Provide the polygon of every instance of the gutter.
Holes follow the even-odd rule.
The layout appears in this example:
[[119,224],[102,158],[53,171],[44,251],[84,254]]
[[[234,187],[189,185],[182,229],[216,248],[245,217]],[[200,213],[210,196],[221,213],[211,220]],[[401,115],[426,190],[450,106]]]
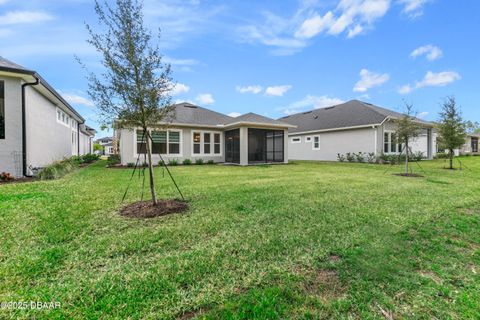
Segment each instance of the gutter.
[[27,83],[22,84],[21,90],[22,102],[22,110],[21,108],[22,114],[22,170],[23,176],[28,176],[27,173],[27,150],[26,127],[26,108],[25,89],[27,86],[31,86],[38,85],[40,81],[39,78],[34,75],[33,77],[34,77],[36,81],[35,82]]

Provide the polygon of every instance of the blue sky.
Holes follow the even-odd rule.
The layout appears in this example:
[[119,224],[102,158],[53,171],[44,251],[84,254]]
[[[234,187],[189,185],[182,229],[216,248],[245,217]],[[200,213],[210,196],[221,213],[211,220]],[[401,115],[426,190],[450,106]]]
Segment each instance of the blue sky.
[[[162,29],[161,47],[167,61],[172,64],[175,87],[173,101],[189,101],[226,114],[253,112],[276,118],[292,113],[323,107],[352,99],[358,99],[399,111],[403,110],[403,100],[413,103],[420,116],[428,120],[437,120],[442,99],[449,95],[456,95],[465,119],[480,120],[480,44],[478,40],[480,1],[472,0],[453,1],[439,0],[347,0],[259,1],[145,0],[145,21],[152,30]],[[71,102],[93,127],[97,128],[95,107],[86,94],[87,85],[84,72],[73,58],[76,53],[93,71],[98,68],[99,57],[86,42],[87,36],[84,23],[96,24],[92,1],[76,0],[51,1],[47,0],[0,0],[0,55],[37,71]]]

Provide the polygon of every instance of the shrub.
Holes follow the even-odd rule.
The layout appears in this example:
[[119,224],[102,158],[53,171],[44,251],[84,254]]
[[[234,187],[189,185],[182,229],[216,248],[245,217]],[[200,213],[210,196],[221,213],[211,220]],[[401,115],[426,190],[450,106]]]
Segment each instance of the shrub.
[[82,157],[80,156],[72,156],[71,159],[76,165],[79,165],[83,163],[84,162]]
[[338,152],[337,157],[338,161],[340,162],[344,162],[346,160],[345,156],[339,153]]
[[211,165],[215,164],[214,160],[209,160],[208,159],[207,164]]
[[356,161],[360,163],[364,162],[365,158],[363,152],[358,152],[360,153],[356,153],[352,154],[355,156]]
[[372,152],[367,154],[366,159],[368,163],[376,163],[377,161],[377,159],[375,153]]
[[176,166],[178,165],[178,161],[175,159],[170,159],[168,163],[168,165],[172,166]]
[[191,165],[192,163],[193,162],[189,159],[184,159],[182,163],[184,164],[182,165]]
[[73,160],[71,159],[63,159],[65,160],[57,161],[55,162],[42,169],[41,170],[38,175],[38,177],[42,180],[51,180],[60,178],[72,171],[77,167]]
[[196,165],[203,165],[204,163],[203,159],[196,159],[195,162]]
[[135,163],[133,162],[128,162],[127,165],[127,167],[134,167],[135,165]]
[[440,153],[437,153],[434,158],[437,159],[448,159],[449,157],[448,153],[443,153],[444,152]]
[[348,152],[347,154],[346,152],[346,158],[348,162],[353,162],[355,161],[355,157],[352,153]]
[[410,160],[415,161],[420,161],[424,159],[425,158],[423,153],[419,151],[416,152],[410,155]]
[[7,172],[3,172],[1,173],[0,174],[0,181],[11,181],[15,180],[15,179],[12,174],[11,174]]
[[[110,155],[107,160],[107,164],[110,166],[111,166],[115,165],[120,164],[121,160],[119,155],[115,154],[114,155]],[[98,159],[98,155],[96,160],[93,161],[99,160]]]
[[[81,156],[83,163],[91,163],[97,161],[99,159],[99,155],[95,154],[86,154]],[[120,159],[118,155],[113,155],[109,157],[110,160],[110,157],[117,156],[119,161]]]

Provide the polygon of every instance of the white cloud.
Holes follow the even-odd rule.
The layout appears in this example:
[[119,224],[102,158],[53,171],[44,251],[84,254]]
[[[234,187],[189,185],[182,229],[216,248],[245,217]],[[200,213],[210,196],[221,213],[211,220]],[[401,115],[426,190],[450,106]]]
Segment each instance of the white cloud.
[[203,94],[201,94],[196,97],[196,101],[201,104],[206,105],[213,104],[215,101],[212,95],[213,94],[207,93]]
[[4,14],[0,17],[0,25],[8,25],[25,24],[29,24],[48,21],[52,20],[54,17],[44,12],[36,11],[12,11]]
[[441,49],[439,47],[432,45],[426,45],[418,48],[413,51],[410,55],[413,59],[420,56],[425,55],[426,57],[429,61],[433,61],[442,57],[443,53]]
[[397,0],[400,4],[404,5],[403,12],[403,13],[407,14],[410,18],[415,18],[420,16],[423,15],[423,6],[432,0]]
[[76,94],[63,93],[62,96],[67,102],[73,105],[82,105],[87,107],[92,108],[94,107],[94,103],[90,100],[86,98]]
[[269,86],[265,91],[265,95],[270,96],[282,96],[292,88],[292,86],[290,85],[281,85],[279,86]]
[[251,85],[247,86],[236,86],[236,91],[240,92],[241,93],[250,93],[257,94],[261,92],[263,88],[259,85]]
[[175,83],[177,84],[174,84],[172,89],[170,92],[171,95],[174,96],[175,96],[189,92],[190,88],[190,87],[184,84],[180,83]]
[[431,86],[445,86],[451,83],[461,79],[461,76],[457,73],[452,71],[448,71],[436,73],[430,71],[425,75],[424,79],[416,84],[416,88],[419,88]]
[[316,13],[310,18],[305,20],[300,27],[295,33],[295,37],[300,38],[310,38],[328,29],[332,26],[334,22],[334,18],[333,13],[329,11],[322,17]]
[[360,76],[361,78],[355,85],[353,89],[354,92],[365,92],[374,87],[379,86],[386,82],[390,79],[390,77],[387,73],[382,74],[373,72],[366,69],[362,69],[360,72]]
[[400,88],[399,91],[400,94],[407,94],[411,92],[416,89],[427,87],[443,87],[456,81],[461,79],[461,75],[456,72],[451,71],[447,71],[436,73],[428,71],[422,80],[416,82],[415,86],[408,84]]
[[185,66],[189,66],[198,65],[199,63],[200,62],[194,59],[181,59],[173,58],[168,56],[164,56],[166,57],[163,57],[163,62],[168,63],[172,65]]
[[301,111],[307,109],[315,109],[327,107],[340,104],[344,102],[342,99],[326,96],[328,95],[318,96],[308,95],[302,99],[292,103],[286,107],[277,109],[287,115],[293,114]]
[[228,116],[236,118],[234,117],[238,117],[242,114],[237,112],[236,112],[232,112],[228,114]]
[[423,119],[429,115],[429,112],[420,112],[417,116],[417,118],[422,119]]

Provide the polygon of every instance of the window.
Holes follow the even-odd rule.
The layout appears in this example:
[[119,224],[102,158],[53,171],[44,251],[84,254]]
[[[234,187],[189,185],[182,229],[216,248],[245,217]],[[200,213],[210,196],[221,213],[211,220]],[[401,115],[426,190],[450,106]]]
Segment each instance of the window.
[[313,139],[313,144],[312,149],[315,150],[320,150],[320,136],[314,136]]
[[137,135],[136,139],[137,147],[137,154],[145,154],[146,152],[146,135],[143,130],[137,130]]
[[5,89],[4,82],[2,81],[0,81],[0,139],[5,139],[5,93]]
[[193,153],[195,154],[199,154],[201,153],[200,149],[201,135],[199,132],[194,132],[193,135]]
[[301,143],[301,137],[294,137],[296,138],[291,138],[291,143]]
[[167,132],[165,131],[152,131],[151,135],[152,141],[152,153],[155,154],[167,154]]
[[307,136],[305,141],[307,142],[311,142],[312,141],[312,137],[308,136]]
[[219,133],[215,133],[214,136],[214,154],[220,154],[221,152],[220,134]]
[[168,142],[169,140],[168,149],[168,154],[180,154],[180,132],[178,131],[168,131]]
[[204,142],[203,140],[204,148],[204,154],[210,154],[211,152],[211,139],[210,141],[211,134],[209,133],[204,133]]
[[397,142],[397,138],[395,132],[387,131],[385,132],[384,133],[384,153],[388,154],[389,153],[394,153],[392,154],[401,153],[402,151],[402,144],[398,143]]
[[74,120],[69,117],[66,113],[64,113],[61,109],[57,108],[57,122],[61,124],[66,126],[66,127],[70,128],[70,118],[71,120],[72,124],[72,128],[73,126]]

